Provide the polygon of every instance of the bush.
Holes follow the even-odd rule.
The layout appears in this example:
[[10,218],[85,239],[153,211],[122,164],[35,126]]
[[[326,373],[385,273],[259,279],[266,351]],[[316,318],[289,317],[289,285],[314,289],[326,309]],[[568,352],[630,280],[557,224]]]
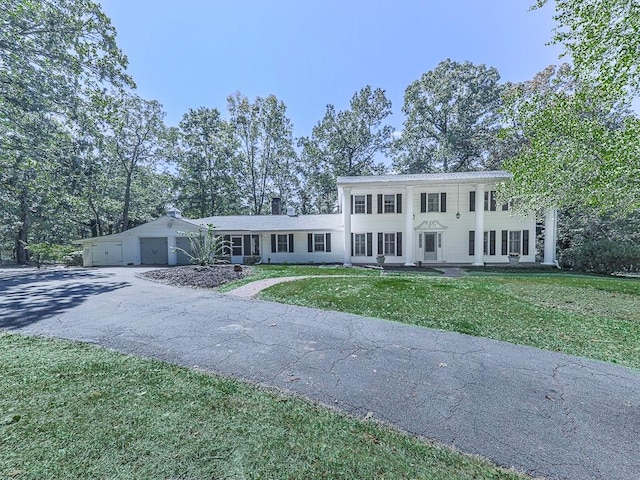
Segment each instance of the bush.
[[216,234],[215,228],[212,224],[208,224],[206,232],[201,226],[197,233],[191,232],[177,232],[188,238],[190,245],[190,252],[176,246],[173,251],[181,251],[189,257],[191,263],[202,266],[224,263],[228,263],[228,257],[224,252],[230,247],[228,242],[225,241],[223,236]]
[[589,273],[608,274],[623,272],[640,272],[640,245],[631,242],[613,241],[605,239],[598,240],[588,240],[581,244],[564,250],[559,253],[559,262],[562,267]]
[[82,265],[82,252],[77,250],[77,246],[55,244],[51,244],[47,242],[42,242],[26,245],[25,248],[30,254],[39,269],[44,263],[63,263],[66,265]]

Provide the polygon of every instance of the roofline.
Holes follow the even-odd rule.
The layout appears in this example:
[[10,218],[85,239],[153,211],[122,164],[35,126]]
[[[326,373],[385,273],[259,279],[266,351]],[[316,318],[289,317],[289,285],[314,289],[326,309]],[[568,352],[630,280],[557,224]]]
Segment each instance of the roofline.
[[337,179],[337,186],[352,185],[377,185],[400,184],[410,186],[424,185],[425,182],[434,183],[476,183],[479,181],[493,181],[508,180],[512,178],[512,174],[504,170],[496,170],[492,171],[462,172],[439,173],[419,174],[400,174],[380,175],[358,176],[339,176]]

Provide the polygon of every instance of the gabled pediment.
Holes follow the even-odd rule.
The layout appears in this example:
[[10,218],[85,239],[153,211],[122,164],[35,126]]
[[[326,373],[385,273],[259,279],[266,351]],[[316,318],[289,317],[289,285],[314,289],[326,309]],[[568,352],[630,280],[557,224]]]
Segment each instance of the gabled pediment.
[[436,220],[426,220],[422,222],[422,223],[415,227],[415,230],[445,230],[449,227],[443,225],[439,222]]

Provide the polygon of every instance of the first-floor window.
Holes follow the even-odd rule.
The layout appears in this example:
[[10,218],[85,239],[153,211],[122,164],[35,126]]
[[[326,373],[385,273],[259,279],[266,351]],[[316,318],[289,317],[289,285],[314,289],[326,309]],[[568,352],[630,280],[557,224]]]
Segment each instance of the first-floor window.
[[355,233],[354,236],[354,256],[366,256],[366,234],[362,233]]
[[396,255],[396,233],[384,233],[384,255]]
[[284,234],[278,234],[277,237],[277,252],[288,252],[288,235]]
[[521,254],[521,231],[509,231],[509,254]]
[[313,247],[314,252],[324,252],[325,250],[325,235],[323,234],[314,234],[314,249]]

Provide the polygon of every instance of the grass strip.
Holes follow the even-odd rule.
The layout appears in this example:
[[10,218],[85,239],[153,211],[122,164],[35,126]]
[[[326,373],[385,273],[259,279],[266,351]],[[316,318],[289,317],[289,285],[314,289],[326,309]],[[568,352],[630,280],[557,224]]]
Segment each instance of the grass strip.
[[640,368],[640,281],[633,279],[553,275],[511,275],[507,276],[487,275],[453,279],[429,277],[400,277],[308,279],[273,286],[261,293],[261,298],[280,302],[346,312],[510,342]]
[[0,477],[18,479],[96,478],[107,479],[237,479],[303,479],[520,479],[529,478],[497,467],[484,460],[406,435],[372,422],[352,418],[295,397],[248,385],[235,380],[193,371],[161,362],[137,358],[82,344],[0,333]]

